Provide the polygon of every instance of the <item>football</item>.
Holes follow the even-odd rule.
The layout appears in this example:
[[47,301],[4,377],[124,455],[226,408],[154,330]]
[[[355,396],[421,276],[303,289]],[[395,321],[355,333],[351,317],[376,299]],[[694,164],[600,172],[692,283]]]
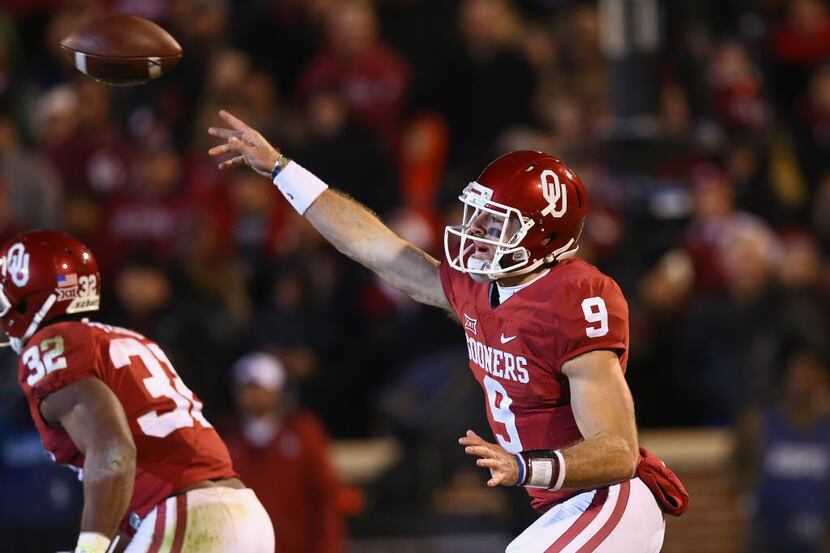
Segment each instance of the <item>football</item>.
[[60,43],[61,50],[69,63],[79,71],[97,80],[111,85],[124,86],[143,84],[164,74],[174,67],[182,57],[182,48],[169,33],[155,23],[136,16],[124,14],[111,14],[86,21]]

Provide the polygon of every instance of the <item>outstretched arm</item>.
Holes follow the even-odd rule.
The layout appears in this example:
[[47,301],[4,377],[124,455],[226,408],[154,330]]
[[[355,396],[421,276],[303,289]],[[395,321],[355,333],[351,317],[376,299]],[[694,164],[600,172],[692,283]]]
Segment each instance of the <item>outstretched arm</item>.
[[87,378],[71,384],[49,395],[41,402],[40,409],[43,418],[50,424],[63,427],[84,457],[83,477],[84,493],[84,506],[81,525],[81,533],[93,532],[109,538],[113,537],[121,520],[127,511],[133,490],[135,475],[136,450],[123,408],[111,390],[99,379]]
[[[443,291],[439,275],[439,261],[396,235],[369,209],[342,193],[328,187],[318,195],[303,213],[315,228],[342,253],[372,270],[387,282],[419,302],[451,311],[451,307]],[[220,169],[246,165],[265,176],[269,176],[279,162],[283,167],[293,165],[258,132],[228,112],[221,111],[220,115],[231,129],[213,127],[208,130],[211,135],[226,139],[226,143],[212,148],[209,153],[214,156],[232,154],[231,158],[219,164]]]

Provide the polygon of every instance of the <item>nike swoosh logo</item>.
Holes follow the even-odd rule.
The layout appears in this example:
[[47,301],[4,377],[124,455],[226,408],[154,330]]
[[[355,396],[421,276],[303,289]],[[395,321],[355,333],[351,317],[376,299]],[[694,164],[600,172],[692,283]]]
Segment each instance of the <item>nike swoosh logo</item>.
[[517,336],[506,337],[504,334],[501,334],[500,339],[501,344],[506,344],[511,341],[515,339]]

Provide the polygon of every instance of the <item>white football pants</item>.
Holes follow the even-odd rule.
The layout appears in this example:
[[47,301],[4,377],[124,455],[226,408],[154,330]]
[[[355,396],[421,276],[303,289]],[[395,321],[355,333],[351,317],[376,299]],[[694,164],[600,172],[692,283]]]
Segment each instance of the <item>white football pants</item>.
[[270,518],[252,490],[221,487],[195,489],[181,495],[171,497],[161,503],[142,520],[135,535],[124,553],[223,553],[234,552],[257,553],[273,553],[275,548],[273,527]]
[[587,553],[591,552],[624,553],[659,553],[662,546],[665,529],[664,516],[651,492],[638,477],[628,481],[607,487],[582,493],[554,506],[507,546],[506,553]]

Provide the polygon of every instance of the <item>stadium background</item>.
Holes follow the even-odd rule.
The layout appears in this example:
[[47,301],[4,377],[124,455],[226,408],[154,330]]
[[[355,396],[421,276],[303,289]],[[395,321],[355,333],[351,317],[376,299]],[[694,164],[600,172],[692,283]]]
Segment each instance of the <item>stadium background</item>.
[[[460,219],[455,196],[495,155],[515,149],[542,149],[568,161],[589,188],[590,212],[579,253],[619,281],[631,305],[631,352],[629,377],[643,434],[686,478],[693,496],[690,514],[670,523],[666,551],[746,551],[756,483],[748,476],[760,460],[742,446],[749,420],[789,394],[795,403],[805,391],[786,379],[805,363],[826,374],[830,315],[830,64],[830,11],[820,0],[722,0],[716,1],[572,0],[268,0],[229,2],[214,0],[1,0],[0,5],[0,239],[36,226],[64,229],[90,244],[102,265],[105,297],[101,320],[139,330],[163,345],[183,378],[205,401],[210,420],[233,419],[228,369],[243,353],[264,348],[278,353],[287,364],[294,401],[319,414],[335,440],[336,463],[352,492],[350,530],[353,551],[494,551],[534,519],[520,490],[485,490],[483,475],[454,443],[466,428],[485,429],[482,395],[468,374],[462,333],[442,314],[411,303],[326,245],[262,178],[245,169],[220,175],[206,152],[215,141],[205,134],[221,106],[237,114],[322,178],[369,205],[402,235],[441,258],[443,225]],[[78,511],[77,484],[45,462],[15,383],[15,357],[0,353],[0,526],[31,534],[33,544],[44,532],[72,534]],[[184,59],[172,73],[146,86],[121,90],[95,84],[62,63],[56,44],[81,19],[105,9],[142,15],[163,24],[184,46]],[[827,399],[826,377],[805,387]]]

